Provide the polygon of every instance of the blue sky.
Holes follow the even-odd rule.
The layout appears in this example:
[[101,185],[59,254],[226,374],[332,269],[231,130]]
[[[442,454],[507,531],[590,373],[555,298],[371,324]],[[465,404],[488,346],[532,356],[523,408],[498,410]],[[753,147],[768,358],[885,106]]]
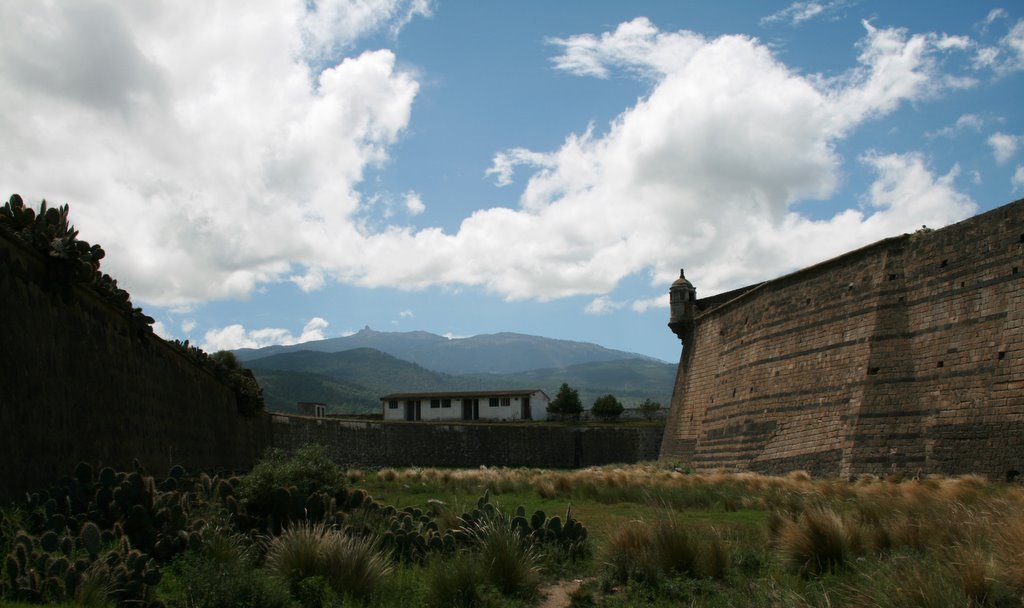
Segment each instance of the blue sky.
[[381,331],[424,330],[454,337],[508,331],[590,342],[675,361],[680,345],[667,328],[667,288],[682,266],[702,296],[771,278],[868,243],[924,226],[939,227],[1024,196],[1024,124],[1019,107],[1024,87],[1024,10],[1011,2],[500,2],[377,0],[133,3],[91,0],[45,3],[1,0],[0,10],[0,186],[29,200],[69,204],[82,237],[107,249],[104,266],[157,321],[157,332],[218,350],[341,336],[368,326]]

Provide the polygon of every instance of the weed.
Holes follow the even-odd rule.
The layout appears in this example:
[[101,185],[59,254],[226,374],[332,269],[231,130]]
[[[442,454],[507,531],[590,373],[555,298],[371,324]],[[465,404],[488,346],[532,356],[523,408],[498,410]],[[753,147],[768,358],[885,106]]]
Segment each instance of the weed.
[[431,564],[428,582],[430,604],[438,608],[475,608],[483,605],[484,599],[481,588],[486,583],[484,574],[475,555],[465,552],[461,552],[452,559],[436,560]]
[[318,524],[303,523],[290,527],[270,542],[266,554],[266,567],[273,574],[291,583],[319,574],[321,569],[322,555],[328,530],[322,523]]
[[538,563],[541,556],[520,534],[519,529],[508,526],[498,517],[482,524],[476,532],[480,564],[486,574],[487,581],[498,589],[503,595],[531,596],[535,594],[538,583]]
[[835,570],[845,565],[850,555],[850,545],[846,528],[841,518],[831,509],[814,509],[802,513],[797,521],[788,521],[783,524],[775,541],[783,561],[793,569],[803,575],[816,575]]
[[358,538],[345,535],[332,530],[324,536],[320,563],[317,573],[324,577],[332,589],[338,593],[357,598],[363,598],[377,591],[391,572],[391,563],[376,547],[372,538]]
[[113,578],[106,563],[102,561],[96,561],[88,568],[75,588],[75,601],[78,605],[93,608],[99,608],[107,605],[111,600],[116,589]]

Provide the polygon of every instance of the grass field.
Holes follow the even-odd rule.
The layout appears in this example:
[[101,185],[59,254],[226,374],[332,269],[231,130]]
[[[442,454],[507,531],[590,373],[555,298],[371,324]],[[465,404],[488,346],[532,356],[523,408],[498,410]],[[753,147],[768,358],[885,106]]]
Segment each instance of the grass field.
[[[459,512],[487,490],[495,503],[554,513],[568,509],[591,529],[592,559],[545,573],[549,580],[570,576],[590,579],[574,599],[576,605],[653,606],[1024,606],[1024,488],[992,483],[977,477],[906,479],[815,480],[800,471],[781,478],[742,473],[689,474],[665,465],[653,464],[568,471],[486,468],[467,470],[413,469],[347,472],[347,477],[386,504],[423,506],[427,500],[440,500]],[[672,557],[674,543],[676,552],[693,553],[692,565]]]
[[[163,577],[146,598],[170,606],[461,606],[522,607],[542,605],[545,589],[567,580],[584,580],[568,599],[572,606],[811,606],[840,607],[1024,606],[1024,488],[968,476],[956,478],[817,480],[799,471],[780,477],[724,472],[693,474],[662,463],[565,471],[492,468],[453,470],[425,468],[339,471],[319,461],[314,475],[366,492],[365,505],[316,524],[294,521],[259,533],[237,524],[245,519],[214,501],[194,509],[202,518],[202,541],[162,566]],[[530,529],[524,522],[539,510],[546,528],[578,522],[586,528],[586,540],[569,543]],[[237,496],[255,510],[259,477],[272,478],[265,470],[237,481]],[[423,550],[399,554],[394,536],[402,528],[433,543]],[[298,465],[278,461],[272,473],[309,478],[313,460]],[[11,551],[17,513],[8,510],[5,551]],[[457,536],[458,544],[442,545],[441,536]]]

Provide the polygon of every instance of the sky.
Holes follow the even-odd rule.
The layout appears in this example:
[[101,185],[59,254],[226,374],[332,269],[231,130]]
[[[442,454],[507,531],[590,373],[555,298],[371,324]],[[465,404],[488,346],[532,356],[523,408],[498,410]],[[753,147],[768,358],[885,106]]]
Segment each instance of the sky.
[[684,267],[700,298],[781,275],[878,240],[927,226],[935,229],[1024,197],[1024,7],[1018,2],[690,1],[251,0],[112,1],[94,0],[0,1],[0,194],[20,193],[30,203],[68,204],[81,238],[105,247],[103,270],[118,280],[166,338],[188,339],[209,351],[332,338],[370,327],[379,331],[428,331],[453,338],[507,331],[590,342],[675,362],[681,346],[668,329],[667,288]]

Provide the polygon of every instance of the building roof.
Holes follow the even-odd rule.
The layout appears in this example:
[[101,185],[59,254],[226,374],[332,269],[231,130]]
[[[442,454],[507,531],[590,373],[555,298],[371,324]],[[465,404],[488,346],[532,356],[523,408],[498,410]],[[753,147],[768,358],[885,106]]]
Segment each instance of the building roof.
[[416,392],[394,393],[385,395],[380,397],[381,400],[400,399],[410,399],[417,398],[421,399],[438,398],[488,397],[515,396],[528,396],[537,393],[542,393],[546,399],[547,396],[542,389],[532,388],[525,389],[512,389],[480,391],[460,391],[438,392]]

